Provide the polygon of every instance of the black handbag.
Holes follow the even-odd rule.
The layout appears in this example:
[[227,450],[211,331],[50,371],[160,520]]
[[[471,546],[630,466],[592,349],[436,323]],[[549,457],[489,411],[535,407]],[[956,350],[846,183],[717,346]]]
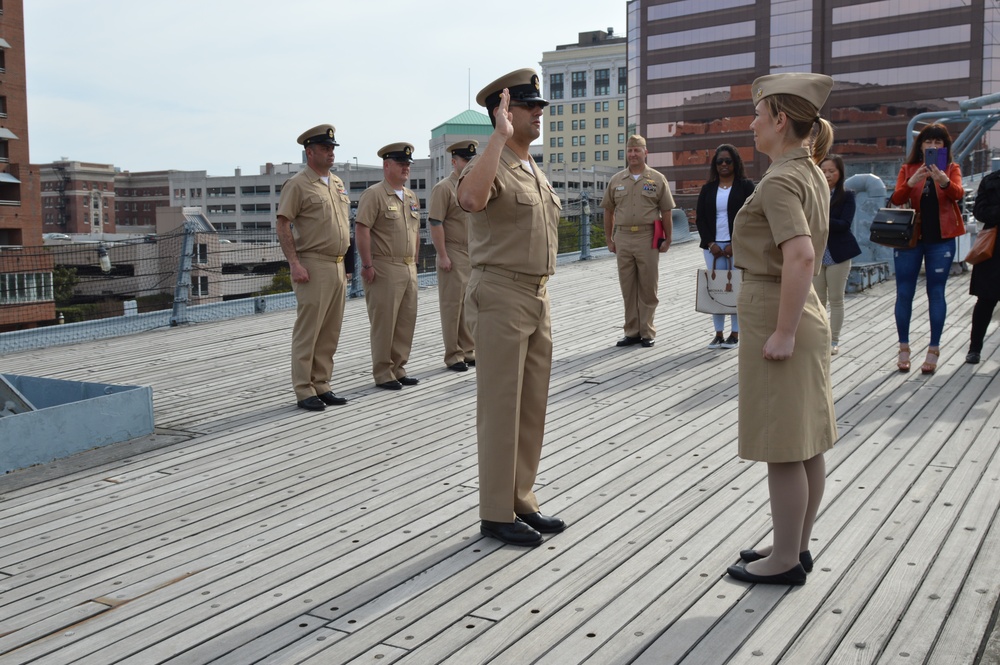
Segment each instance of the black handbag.
[[906,208],[880,208],[874,218],[870,228],[870,241],[877,244],[893,248],[911,248],[915,246],[918,236],[916,212],[912,209]]

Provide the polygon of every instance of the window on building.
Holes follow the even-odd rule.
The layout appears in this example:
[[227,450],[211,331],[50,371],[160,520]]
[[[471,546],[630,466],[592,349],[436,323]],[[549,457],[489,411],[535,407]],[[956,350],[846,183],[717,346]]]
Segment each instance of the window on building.
[[609,119],[608,117],[604,117],[603,120],[603,128],[608,128],[609,126]]
[[608,134],[603,134],[602,136],[603,142],[603,144],[607,145],[610,143]]
[[557,147],[563,147],[564,145],[564,138],[560,136],[561,137],[557,137]]
[[0,117],[7,118],[7,107],[6,96],[0,95]]
[[625,143],[625,137],[624,133],[619,133],[617,143],[621,144]]
[[586,136],[581,135],[579,138],[579,144],[582,146],[586,145]]
[[572,154],[571,152],[571,161],[575,163],[576,162],[578,161],[578,154],[577,152],[573,152]]
[[[627,94],[627,67],[618,67],[618,94]],[[619,100],[619,104],[622,105],[624,104],[624,100]]]
[[580,122],[580,128],[581,130],[585,130],[586,128],[586,119],[581,119]]
[[594,73],[594,92],[595,96],[605,96],[610,94],[610,69],[597,69]]
[[209,294],[208,285],[208,276],[192,275],[191,278],[191,291],[193,296],[206,296]]
[[609,161],[609,151],[605,150],[606,151],[602,151],[602,161]]
[[207,244],[203,243],[199,243],[197,246],[197,256],[194,262],[202,264],[208,263],[208,248]]
[[556,131],[556,122],[554,121],[550,121],[550,131]]
[[625,125],[625,119],[623,116],[619,116],[618,119],[618,126],[620,127],[624,127]]
[[563,74],[561,73],[550,75],[550,95],[552,99],[561,99],[564,97],[563,78]]
[[618,150],[618,160],[621,161],[625,159],[625,151],[623,150]]
[[618,110],[625,110],[625,100],[618,100]]
[[563,115],[564,111],[564,107],[561,103],[557,108],[558,108],[557,115]]
[[558,121],[557,125],[558,131],[563,131],[564,127],[564,125],[563,121]]
[[599,151],[595,151],[594,156],[594,160],[597,161],[601,161],[601,152]]
[[572,123],[572,130],[574,131],[578,130],[578,122],[577,120],[573,120]]
[[572,139],[572,145],[574,146],[578,146],[579,144],[579,139],[577,136],[573,136]]
[[550,137],[550,147],[556,147],[556,142],[555,137]]
[[582,71],[571,73],[572,83],[572,97],[576,98],[585,97],[587,92],[586,81],[586,72]]
[[594,138],[594,142],[596,146],[601,144],[601,136],[600,134],[596,134]]
[[49,301],[54,299],[53,292],[52,273],[10,273],[8,274],[0,274],[0,304],[11,304],[32,302]]
[[557,156],[557,161],[558,163],[562,163],[564,162],[563,153],[558,153]]
[[202,194],[202,189],[200,188],[193,188],[189,190],[190,196],[192,198],[201,198]]
[[556,154],[554,153],[550,153],[549,157],[549,161],[550,163],[554,163],[556,160]]

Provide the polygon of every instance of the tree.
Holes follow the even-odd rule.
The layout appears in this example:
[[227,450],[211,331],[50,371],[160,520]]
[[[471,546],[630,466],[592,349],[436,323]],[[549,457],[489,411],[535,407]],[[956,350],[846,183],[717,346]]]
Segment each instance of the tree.
[[75,288],[79,281],[75,267],[71,267],[59,265],[53,270],[53,285],[55,301],[57,305],[64,305],[71,302],[75,294]]

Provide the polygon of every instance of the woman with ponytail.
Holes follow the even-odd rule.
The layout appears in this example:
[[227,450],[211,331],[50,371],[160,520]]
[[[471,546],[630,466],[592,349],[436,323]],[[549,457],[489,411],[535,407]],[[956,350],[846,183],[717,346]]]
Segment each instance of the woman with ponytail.
[[746,566],[732,565],[727,574],[744,582],[803,585],[814,564],[808,546],[825,485],[824,452],[834,445],[836,430],[830,378],[831,333],[825,310],[811,283],[818,272],[828,236],[830,203],[829,185],[818,165],[832,147],[833,127],[818,115],[832,88],[832,79],[825,75],[799,73],[764,76],[754,81],[751,90],[756,107],[752,129],[757,150],[771,157],[772,164],[735,218],[733,241],[735,265],[745,271],[737,305],[742,337],[739,352],[739,457],[767,463],[773,545],[739,553]]

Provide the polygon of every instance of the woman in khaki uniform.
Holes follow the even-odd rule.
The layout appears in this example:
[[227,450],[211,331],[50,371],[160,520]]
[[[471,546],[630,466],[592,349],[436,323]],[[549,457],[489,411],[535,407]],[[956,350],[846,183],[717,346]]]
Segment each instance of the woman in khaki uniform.
[[830,77],[814,74],[780,74],[761,77],[751,85],[756,117],[751,125],[757,149],[770,157],[773,163],[735,218],[733,240],[735,265],[745,271],[737,308],[742,336],[739,354],[739,455],[745,459],[767,462],[774,545],[759,551],[745,550],[740,554],[747,566],[732,565],[727,572],[736,579],[758,583],[803,584],[812,565],[808,545],[825,484],[824,452],[832,447],[836,438],[835,419],[830,381],[830,330],[826,314],[812,285],[827,241],[829,222],[829,188],[818,165],[832,144],[833,127],[818,115],[833,85]]

